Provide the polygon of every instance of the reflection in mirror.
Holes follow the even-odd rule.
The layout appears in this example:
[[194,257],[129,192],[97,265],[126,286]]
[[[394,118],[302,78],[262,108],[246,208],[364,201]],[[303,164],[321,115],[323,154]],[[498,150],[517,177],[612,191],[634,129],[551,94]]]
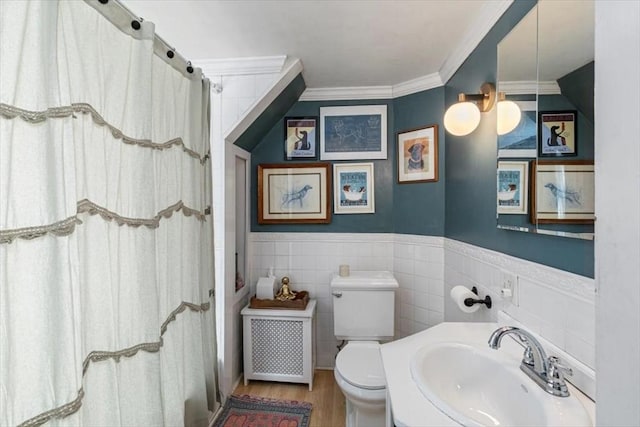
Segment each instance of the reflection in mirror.
[[247,205],[246,201],[247,173],[247,160],[236,155],[235,160],[235,186],[236,204],[235,209],[236,215],[235,268],[236,272],[235,279],[235,292],[239,291],[245,286],[246,268],[247,226]]
[[593,239],[594,201],[593,180],[594,139],[593,135],[594,19],[594,1],[565,1],[541,0],[498,45],[498,90],[520,106],[522,113],[521,123],[511,132],[498,136],[497,203],[498,228],[586,239]]

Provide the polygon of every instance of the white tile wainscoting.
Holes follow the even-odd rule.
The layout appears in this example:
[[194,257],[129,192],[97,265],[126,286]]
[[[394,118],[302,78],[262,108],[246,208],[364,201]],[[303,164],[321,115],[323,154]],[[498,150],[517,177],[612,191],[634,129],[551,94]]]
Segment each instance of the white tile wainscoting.
[[[338,343],[333,336],[333,310],[330,289],[331,276],[338,271],[339,264],[349,264],[352,270],[388,270],[393,272],[400,285],[396,298],[396,340],[445,321],[497,321],[497,310],[503,310],[515,319],[588,366],[594,368],[595,317],[594,304],[595,288],[593,279],[569,273],[486,249],[442,237],[376,233],[254,233],[249,234],[249,282],[253,296],[258,277],[266,275],[271,266],[278,278],[289,276],[294,290],[308,290],[311,297],[318,300],[317,345],[317,366],[324,368],[333,368]],[[460,312],[448,296],[451,288],[456,285],[477,286],[481,295],[490,294],[495,306],[490,310],[482,309],[471,315]],[[501,299],[500,294],[503,270],[517,276],[517,301]]]
[[[444,245],[445,253],[445,292],[447,296],[453,286],[462,285],[469,287],[476,286],[481,296],[489,294],[494,304],[491,310],[481,308],[478,312],[471,314],[462,313],[449,297],[445,299],[445,320],[450,321],[496,321],[498,311],[503,310],[529,330],[536,333],[589,367],[595,369],[595,283],[592,279],[465,243],[447,238]],[[517,277],[514,299],[503,299],[500,295],[504,271]]]
[[324,368],[333,368],[338,342],[333,336],[333,308],[330,286],[331,277],[337,273],[340,264],[349,264],[351,270],[384,270],[393,271],[400,285],[396,298],[396,317],[395,322],[396,338],[403,337],[444,321],[443,288],[444,257],[443,252],[443,238],[437,237],[374,233],[251,233],[249,237],[249,262],[251,293],[255,295],[255,287],[258,277],[267,275],[269,267],[274,267],[274,273],[279,280],[284,276],[289,276],[293,290],[307,290],[318,302],[317,325],[317,366]]

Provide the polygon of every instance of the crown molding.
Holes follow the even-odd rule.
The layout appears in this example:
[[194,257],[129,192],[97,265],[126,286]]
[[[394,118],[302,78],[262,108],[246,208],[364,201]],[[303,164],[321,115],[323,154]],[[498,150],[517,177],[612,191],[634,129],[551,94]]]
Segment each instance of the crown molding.
[[317,101],[340,100],[352,100],[375,99],[389,99],[393,98],[393,88],[390,86],[364,86],[360,87],[346,87],[324,88],[307,88],[302,94],[299,101]]
[[556,81],[544,81],[538,82],[534,80],[532,81],[507,81],[505,82],[501,81],[498,83],[499,91],[503,92],[507,95],[524,95],[528,94],[533,95],[556,95],[561,94],[560,88]]
[[445,61],[439,72],[442,82],[447,82],[455,73],[499,19],[515,0],[500,0],[496,1],[486,2],[479,14],[475,22],[466,33],[463,40]]
[[423,91],[443,86],[443,82],[439,73],[434,73],[407,81],[393,86],[392,89],[393,98],[404,96]]
[[264,96],[256,101],[247,112],[231,129],[223,138],[228,143],[234,143],[265,110],[272,104],[282,91],[284,91],[287,87],[303,70],[302,62],[296,58],[290,58],[284,65],[283,70],[274,84],[269,89]]
[[206,74],[211,76],[234,75],[249,75],[258,74],[279,73],[282,69],[288,56],[284,55],[277,56],[251,57],[238,58],[208,59],[193,61],[193,63],[198,65]]
[[561,90],[559,86],[556,81],[542,81],[538,83],[538,95],[557,95],[561,94]]
[[414,79],[392,86],[373,86],[351,87],[323,88],[308,88],[304,91],[299,100],[304,101],[360,100],[371,99],[391,99],[423,91],[444,85],[438,73],[432,73],[432,74]]

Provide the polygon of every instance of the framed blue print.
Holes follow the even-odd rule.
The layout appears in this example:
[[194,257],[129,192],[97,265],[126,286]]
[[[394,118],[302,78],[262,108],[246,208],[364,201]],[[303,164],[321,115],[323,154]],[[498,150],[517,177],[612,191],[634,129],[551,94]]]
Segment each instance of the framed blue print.
[[387,105],[370,105],[368,106],[358,106],[324,107],[320,108],[320,160],[387,159]]
[[375,213],[374,169],[373,163],[333,164],[334,180],[334,214],[354,214]]

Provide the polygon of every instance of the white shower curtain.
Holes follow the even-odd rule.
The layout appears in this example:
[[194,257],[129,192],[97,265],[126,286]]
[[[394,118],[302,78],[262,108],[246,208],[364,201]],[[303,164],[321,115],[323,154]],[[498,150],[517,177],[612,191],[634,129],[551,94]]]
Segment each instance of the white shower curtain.
[[71,425],[96,426],[207,425],[208,412],[216,409],[213,278],[212,221],[210,214],[209,109],[209,83],[196,68],[191,74],[161,57],[152,22],[142,22],[138,30],[132,29],[131,18],[117,1],[1,1],[0,13],[0,425]]

